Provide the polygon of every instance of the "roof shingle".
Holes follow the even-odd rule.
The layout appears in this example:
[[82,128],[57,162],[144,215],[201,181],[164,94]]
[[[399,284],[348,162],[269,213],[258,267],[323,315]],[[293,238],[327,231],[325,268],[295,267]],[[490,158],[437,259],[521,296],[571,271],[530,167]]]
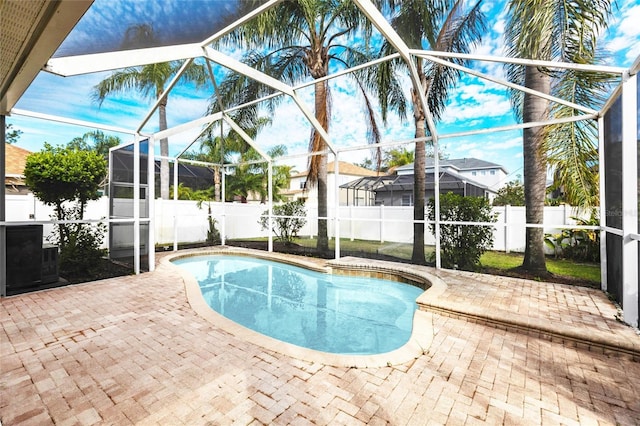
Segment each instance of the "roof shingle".
[[5,172],[7,176],[23,176],[27,156],[31,154],[31,152],[25,149],[9,144],[5,144]]
[[[355,165],[351,163],[340,161],[339,164],[339,174],[358,176],[377,176],[380,174],[378,172],[371,170]],[[331,162],[327,164],[328,173],[334,173],[335,169],[335,162]],[[308,170],[297,174],[291,177],[300,177],[308,175]]]

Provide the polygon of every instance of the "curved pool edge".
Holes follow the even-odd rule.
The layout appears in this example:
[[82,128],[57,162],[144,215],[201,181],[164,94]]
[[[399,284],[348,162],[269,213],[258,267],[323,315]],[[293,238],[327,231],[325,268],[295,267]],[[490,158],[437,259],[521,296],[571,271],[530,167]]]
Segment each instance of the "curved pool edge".
[[416,299],[420,308],[422,298],[431,298],[431,291],[435,297],[446,288],[446,284],[439,278],[421,269],[408,270],[400,264],[377,261],[372,263],[369,259],[347,258],[330,261],[318,259],[310,259],[284,254],[242,248],[221,246],[216,248],[185,250],[173,253],[163,257],[161,263],[170,267],[177,271],[183,279],[187,300],[194,311],[200,316],[225,331],[239,338],[277,353],[306,361],[338,367],[365,368],[397,365],[412,361],[427,352],[433,340],[432,314],[418,308],[414,313],[412,334],[407,343],[398,349],[386,353],[373,355],[345,355],[323,352],[302,347],[273,338],[247,328],[227,318],[210,308],[203,297],[197,280],[185,270],[172,263],[172,260],[196,256],[221,254],[226,255],[242,255],[285,263],[325,273],[351,271],[395,274],[403,279],[419,280],[429,288]]

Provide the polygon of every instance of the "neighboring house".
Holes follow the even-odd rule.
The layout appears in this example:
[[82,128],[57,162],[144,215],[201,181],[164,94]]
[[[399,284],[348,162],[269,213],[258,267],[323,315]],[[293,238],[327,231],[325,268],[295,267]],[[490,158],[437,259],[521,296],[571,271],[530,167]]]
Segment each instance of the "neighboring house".
[[[379,205],[392,206],[413,206],[414,196],[413,192],[414,174],[394,174],[377,177],[365,177],[341,186],[341,190],[347,193],[348,205],[365,206]],[[492,199],[497,193],[486,186],[450,169],[440,171],[439,186],[440,195],[451,192],[464,196],[479,196]],[[433,198],[435,193],[433,167],[430,173],[426,173],[425,194],[426,199]]]
[[[492,192],[496,192],[505,185],[508,174],[507,170],[502,166],[498,164],[483,160],[474,158],[463,158],[459,159],[441,159],[439,162],[439,172],[448,171],[454,172],[471,181],[485,187]],[[395,170],[398,175],[413,175],[414,163],[399,167]],[[434,158],[427,158],[426,162],[425,173],[434,173]]]
[[[506,184],[507,172],[503,166],[483,160],[472,158],[444,159],[439,161],[439,182],[441,194],[451,192],[465,196],[482,196],[492,200],[496,195],[498,190]],[[356,181],[341,185],[341,190],[346,193],[347,204],[366,206],[376,205],[399,206],[413,206],[414,163],[395,168],[392,174],[376,177],[364,177]],[[425,167],[426,179],[425,197],[428,199],[434,197],[434,158],[427,158]]]
[[7,195],[12,195],[27,194],[29,191],[25,183],[24,169],[26,164],[26,157],[32,153],[27,150],[11,144],[5,144],[5,191]]
[[[308,171],[291,176],[289,191],[282,191],[281,195],[285,196],[288,200],[304,199],[307,205],[317,205],[317,187],[312,187],[307,183]],[[340,161],[338,169],[338,185],[343,185],[363,177],[371,177],[378,176],[380,173],[349,163]],[[327,183],[328,187],[327,200],[327,206],[335,206],[335,193],[334,188],[336,183],[335,162],[328,163]],[[344,191],[340,191],[340,201],[339,205],[348,205],[347,193]]]

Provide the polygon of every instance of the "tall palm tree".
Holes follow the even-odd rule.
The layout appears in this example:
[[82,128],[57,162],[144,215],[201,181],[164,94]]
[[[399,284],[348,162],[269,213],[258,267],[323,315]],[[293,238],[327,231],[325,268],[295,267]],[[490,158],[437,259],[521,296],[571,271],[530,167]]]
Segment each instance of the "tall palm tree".
[[[481,0],[477,1],[472,7],[468,8],[464,0],[388,0],[388,5],[394,14],[390,23],[409,48],[434,50],[450,52],[468,53],[473,45],[481,40],[481,36],[485,29],[485,20],[480,8]],[[426,113],[423,109],[418,91],[422,91],[426,97],[429,110],[436,121],[440,118],[444,110],[449,91],[460,78],[460,72],[451,68],[426,61],[420,57],[413,58],[419,77],[419,86],[411,89],[411,100],[416,138],[424,138],[427,134],[425,123]],[[423,140],[415,142],[414,183],[414,236],[412,258],[412,263],[425,264],[424,235],[426,173],[426,144]],[[397,72],[407,72],[407,64],[402,61],[390,61],[382,64],[377,70],[378,92],[383,110],[383,118],[386,118],[386,109],[403,107],[405,100],[389,88],[390,78]],[[380,53],[384,55],[392,53],[392,47],[388,44],[384,44]],[[461,59],[451,59],[455,63],[464,65],[466,61]]]
[[[363,35],[364,41],[369,39],[370,25],[358,8],[351,1],[335,0],[297,0],[284,2],[262,14],[230,35],[228,42],[254,49],[243,59],[249,65],[274,77],[293,84],[312,78],[319,79],[328,75],[330,67],[343,68],[366,62],[369,58],[366,47],[362,49],[342,44],[343,38],[354,35]],[[309,149],[313,154],[309,161],[309,183],[318,188],[318,232],[317,249],[328,250],[327,205],[327,163],[326,144],[317,131],[311,131]],[[219,92],[223,105],[237,105],[271,93],[271,89],[234,73],[221,83]],[[314,86],[315,117],[324,129],[328,132],[331,117],[330,104],[330,88],[327,81],[317,81]],[[356,87],[365,98],[364,106],[370,127],[369,136],[371,141],[378,142],[379,132],[374,119],[374,111],[367,97],[366,88],[360,74],[351,74]],[[279,98],[271,101],[269,107],[273,108]],[[211,105],[217,105],[217,97]],[[247,113],[256,113],[247,108]]]
[[[163,62],[137,67],[129,67],[114,72],[108,77],[93,87],[92,98],[101,105],[107,96],[116,93],[121,93],[133,90],[137,91],[147,98],[158,99],[163,96],[166,85],[176,74],[182,65],[180,61]],[[155,38],[152,28],[147,25],[136,25],[127,29],[122,44],[125,49],[131,46],[152,46]],[[166,158],[169,154],[168,138],[160,139],[161,160],[160,189],[162,199],[169,199],[169,164]],[[185,71],[181,81],[195,83],[198,88],[205,85],[208,81],[204,65],[192,61]],[[167,119],[166,115],[167,97],[165,96],[158,107],[159,125],[159,130],[167,130]]]
[[[508,7],[509,18],[505,35],[509,56],[552,61],[575,62],[584,64],[593,63],[599,59],[596,42],[598,35],[606,26],[611,10],[611,0],[588,1],[584,0],[510,0]],[[559,170],[574,202],[593,203],[593,180],[590,160],[594,160],[594,123],[573,124],[523,129],[524,185],[527,224],[543,224],[547,168],[549,158]],[[508,80],[545,94],[554,94],[587,106],[597,104],[602,98],[601,92],[606,85],[606,76],[572,71],[555,71],[533,66],[507,65]],[[574,109],[559,105],[550,105],[549,100],[527,93],[512,91],[512,101],[516,113],[524,122],[548,120],[551,116],[560,117],[579,114]],[[547,274],[544,250],[544,231],[542,227],[531,227],[526,229],[526,246],[522,268],[543,276]]]

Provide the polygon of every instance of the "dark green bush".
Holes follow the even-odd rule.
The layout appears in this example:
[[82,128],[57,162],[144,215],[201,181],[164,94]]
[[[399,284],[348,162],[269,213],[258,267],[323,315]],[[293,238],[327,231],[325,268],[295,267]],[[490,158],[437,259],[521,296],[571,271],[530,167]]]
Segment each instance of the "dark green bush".
[[71,237],[69,243],[60,250],[60,270],[68,277],[75,277],[90,276],[101,267],[101,259],[107,255],[107,250],[100,248],[103,240],[106,229],[105,224],[100,224],[95,226],[88,224],[78,225],[77,231]]
[[507,205],[516,206],[525,206],[524,189],[524,185],[519,180],[515,180],[508,183],[502,188],[498,190],[497,195],[493,201],[493,206],[503,206]]
[[[474,270],[478,264],[482,254],[493,246],[493,227],[489,225],[483,226],[457,225],[440,225],[441,247],[441,261],[443,267],[467,270]],[[497,217],[492,211],[488,199],[481,197],[465,197],[451,193],[440,195],[440,221],[477,222],[487,222],[492,223],[496,221]],[[428,220],[435,220],[435,200],[430,198],[428,208]],[[435,233],[435,224],[429,224],[430,231]]]

